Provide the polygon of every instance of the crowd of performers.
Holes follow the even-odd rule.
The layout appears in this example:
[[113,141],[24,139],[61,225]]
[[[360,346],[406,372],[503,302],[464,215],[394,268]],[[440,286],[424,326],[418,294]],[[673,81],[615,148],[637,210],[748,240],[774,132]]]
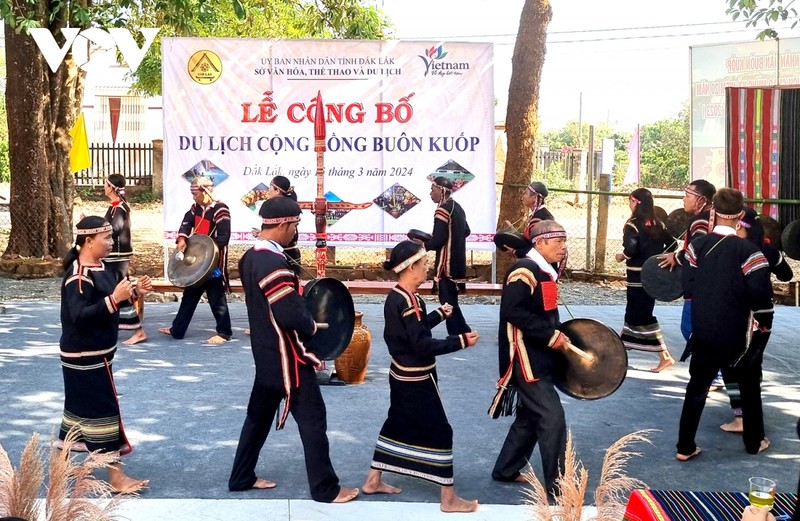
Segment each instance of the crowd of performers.
[[[685,462],[701,453],[694,440],[708,391],[718,372],[724,378],[737,419],[722,428],[742,431],[746,452],[756,454],[768,448],[761,409],[761,364],[773,319],[770,272],[785,280],[793,276],[781,253],[764,241],[764,233],[754,213],[744,206],[741,192],[726,188],[716,191],[707,181],[694,181],[687,187],[683,208],[693,216],[681,245],[676,245],[654,213],[653,195],[643,187],[629,194],[631,216],[623,228],[623,250],[616,257],[627,264],[627,303],[622,336],[626,348],[660,353],[656,373],[674,364],[653,311],[655,301],[641,288],[641,267],[646,259],[661,254],[664,268],[682,265],[686,299],[681,328],[688,340],[682,360],[692,356],[675,458]],[[368,494],[401,492],[383,480],[384,471],[417,477],[439,485],[443,512],[472,512],[479,503],[458,497],[453,486],[453,434],[438,391],[436,357],[474,346],[480,336],[468,326],[458,305],[458,292],[466,277],[465,241],[470,232],[463,208],[452,198],[453,182],[439,176],[431,185],[431,198],[437,205],[431,239],[400,242],[383,266],[397,275],[398,283],[385,298],[383,336],[390,354],[390,406],[376,443],[370,468],[361,490]],[[276,484],[254,472],[274,419],[281,430],[291,413],[298,425],[313,500],[340,503],[355,499],[360,489],[341,486],[330,459],[325,406],[315,374],[323,362],[305,346],[318,329],[301,296],[297,234],[301,211],[288,178],[276,177],[259,212],[263,225],[252,232],[258,241],[238,262],[246,302],[256,374],[229,481],[230,491],[274,488]],[[523,235],[531,247],[507,252],[517,258],[503,280],[498,329],[499,381],[489,412],[493,417],[515,415],[491,474],[496,481],[521,481],[537,443],[540,448],[545,489],[551,497],[558,495],[557,478],[563,469],[567,434],[565,414],[553,380],[561,355],[571,341],[559,329],[558,280],[567,253],[566,232],[544,205],[548,188],[536,181],[526,188],[522,203],[531,210]],[[79,429],[78,443],[71,449],[127,454],[131,448],[123,429],[111,368],[120,329],[135,330],[127,344],[144,340],[137,303],[152,284],[146,275],[131,283],[127,270],[131,256],[130,213],[121,176],[109,176],[105,191],[112,204],[105,217],[87,216],[77,224],[76,243],[63,262],[61,356],[66,398],[59,439],[65,439],[69,429]],[[190,183],[194,202],[181,223],[176,249],[183,252],[192,233],[210,235],[220,250],[219,265],[202,285],[185,289],[177,316],[162,333],[181,339],[204,292],[217,324],[209,343],[223,343],[233,335],[226,297],[228,289],[227,248],[231,230],[229,208],[215,197],[211,180],[200,176]],[[434,278],[441,306],[430,312],[416,291],[428,276],[428,250],[435,250]],[[134,492],[149,482],[128,477],[117,463],[109,472],[111,487],[119,493]],[[445,321],[448,336],[434,339],[430,329]]]

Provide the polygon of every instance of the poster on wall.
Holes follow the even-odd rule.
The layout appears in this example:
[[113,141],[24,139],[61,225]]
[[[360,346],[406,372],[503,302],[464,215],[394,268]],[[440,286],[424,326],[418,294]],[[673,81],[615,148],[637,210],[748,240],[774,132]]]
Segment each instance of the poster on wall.
[[[199,174],[213,179],[216,196],[231,208],[232,241],[252,241],[251,229],[260,225],[258,213],[271,179],[278,174],[289,178],[301,203],[308,207],[317,195],[317,155],[314,151],[315,102],[319,93],[323,101],[326,132],[323,196],[330,202],[351,203],[327,212],[329,246],[389,247],[402,240],[409,229],[432,230],[435,206],[430,197],[431,180],[438,175],[451,178],[457,187],[452,197],[464,207],[472,234],[468,239],[469,249],[491,249],[495,225],[493,46],[485,43],[199,38],[163,38],[162,43],[163,68],[165,241],[175,239],[182,217],[192,204],[189,183]],[[304,210],[299,230],[301,243],[312,244],[315,238],[314,215]]]
[[716,187],[726,186],[726,123],[727,119],[725,91],[726,87],[788,86],[800,84],[800,38],[780,40],[755,41],[690,47],[691,73],[691,179],[708,179]]

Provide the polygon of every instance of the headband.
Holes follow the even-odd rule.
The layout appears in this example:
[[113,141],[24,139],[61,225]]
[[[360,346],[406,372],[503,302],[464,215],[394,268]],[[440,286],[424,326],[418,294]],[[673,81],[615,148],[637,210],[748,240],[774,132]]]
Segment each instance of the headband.
[[110,232],[112,231],[112,226],[110,224],[99,227],[87,229],[76,229],[76,235],[80,236],[83,235],[94,235],[99,233]]
[[290,192],[292,191],[292,187],[290,186],[288,190],[283,189],[279,186],[274,183],[275,182],[270,182],[270,186],[278,191],[282,194],[285,195]]
[[685,192],[691,195],[692,195],[705,198],[705,196],[701,194],[697,191],[693,189],[691,185],[690,185],[685,188]]
[[538,239],[543,239],[562,238],[566,239],[567,235],[565,230],[559,230],[555,231],[544,232],[540,234],[534,235],[531,239],[531,241],[534,242]]
[[641,204],[641,201],[637,198],[632,195],[630,195],[629,198],[631,200],[637,204]]
[[718,217],[722,219],[730,220],[739,219],[744,215],[743,211],[741,211],[735,214],[723,214],[716,211],[715,214]]
[[301,221],[300,215],[296,215],[294,216],[289,216],[269,218],[262,218],[262,223],[268,225],[273,224],[277,224],[297,222]]
[[427,252],[423,247],[418,252],[402,262],[393,268],[392,269],[393,272],[398,274],[405,269],[414,263],[418,260],[426,256]]

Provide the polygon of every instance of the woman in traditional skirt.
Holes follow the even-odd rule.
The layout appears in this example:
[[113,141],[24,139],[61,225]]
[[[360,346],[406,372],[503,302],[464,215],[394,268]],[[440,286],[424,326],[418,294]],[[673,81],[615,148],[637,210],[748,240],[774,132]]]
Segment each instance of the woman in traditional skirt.
[[[131,210],[125,195],[125,178],[118,174],[112,174],[107,178],[104,188],[104,192],[111,204],[105,215],[105,219],[112,225],[112,236],[114,243],[110,254],[104,261],[107,269],[116,272],[122,278],[127,278],[130,263],[133,253],[131,237]],[[133,345],[146,340],[147,336],[142,327],[140,313],[143,306],[143,300],[136,292],[135,287],[133,303],[127,302],[119,309],[120,321],[120,330],[134,331],[133,335],[123,343],[127,345]]]
[[646,260],[652,256],[662,254],[675,248],[675,241],[668,233],[664,224],[655,217],[653,196],[649,190],[640,187],[629,195],[629,206],[632,212],[631,218],[625,224],[623,234],[623,252],[616,255],[616,260],[620,262],[625,261],[627,266],[627,301],[623,331],[621,336],[626,348],[659,353],[661,362],[650,371],[659,372],[676,363],[665,343],[658,321],[653,314],[655,301],[644,289],[641,282],[641,269]]
[[425,479],[441,486],[441,510],[445,512],[471,512],[477,510],[478,500],[465,500],[456,495],[453,485],[452,429],[446,416],[438,389],[436,366],[436,356],[454,352],[475,344],[479,335],[475,331],[450,336],[442,340],[432,338],[431,327],[441,323],[452,311],[452,306],[445,304],[429,314],[424,303],[415,292],[427,278],[428,262],[426,251],[422,246],[410,241],[403,241],[393,248],[389,261],[384,262],[384,268],[398,274],[400,280],[387,297],[384,308],[385,327],[384,338],[392,359],[390,370],[390,407],[377,441],[370,470],[362,489],[366,493],[399,493],[400,489],[382,482],[382,472],[387,471]]
[[[112,226],[100,216],[84,217],[77,225],[76,243],[64,259],[64,275],[61,292],[61,313],[62,333],[60,341],[60,356],[64,381],[65,397],[63,416],[59,436],[62,443],[71,429],[78,429],[77,441],[89,451],[113,452],[123,455],[133,451],[124,431],[111,368],[118,338],[120,304],[130,300],[133,294],[132,283],[114,271],[106,269],[101,260],[108,256],[113,246]],[[116,493],[132,493],[147,485],[149,480],[139,480],[126,476],[118,462],[109,467],[109,484]],[[143,276],[138,279],[139,291],[147,291],[152,288],[149,277]]]

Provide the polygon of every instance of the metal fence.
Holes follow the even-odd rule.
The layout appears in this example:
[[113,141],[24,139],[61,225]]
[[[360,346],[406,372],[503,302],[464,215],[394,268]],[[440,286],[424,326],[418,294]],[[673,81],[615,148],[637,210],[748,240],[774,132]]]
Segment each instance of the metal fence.
[[102,186],[106,177],[112,174],[122,174],[130,185],[148,185],[152,183],[153,171],[153,143],[112,144],[106,143],[92,143],[89,148],[92,166],[75,174],[76,186]]

